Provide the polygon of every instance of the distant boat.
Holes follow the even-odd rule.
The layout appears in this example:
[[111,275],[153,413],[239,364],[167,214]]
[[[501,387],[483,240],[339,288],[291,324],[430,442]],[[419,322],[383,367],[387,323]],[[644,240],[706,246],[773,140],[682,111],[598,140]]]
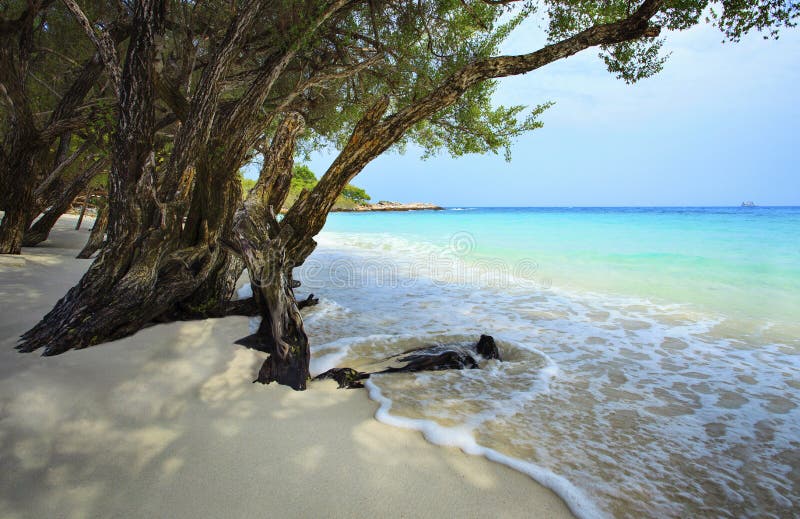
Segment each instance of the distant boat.
[[756,204],[752,201],[745,201],[741,203],[741,207],[756,207]]

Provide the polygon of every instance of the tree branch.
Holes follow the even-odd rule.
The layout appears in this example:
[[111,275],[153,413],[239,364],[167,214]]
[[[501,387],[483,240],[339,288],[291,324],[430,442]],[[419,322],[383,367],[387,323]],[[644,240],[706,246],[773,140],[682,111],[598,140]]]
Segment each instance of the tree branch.
[[388,99],[383,98],[367,111],[354,129],[348,142],[312,191],[303,194],[288,211],[280,225],[294,228],[292,245],[286,247],[296,265],[300,265],[315,246],[312,238],[323,228],[328,213],[343,189],[368,163],[395,143],[415,124],[452,105],[472,86],[488,79],[524,74],[593,46],[612,44],[655,35],[659,29],[649,26],[649,21],[658,11],[665,0],[645,0],[633,15],[616,22],[592,27],[564,40],[524,55],[491,57],[471,63],[447,78],[427,95],[384,120],[383,116],[388,106]]
[[303,32],[300,37],[293,42],[287,50],[277,61],[269,60],[261,72],[251,84],[247,91],[234,106],[225,129],[231,131],[242,126],[249,117],[254,107],[260,107],[264,103],[274,84],[297,53],[313,35],[322,24],[348,3],[349,0],[334,0]]
[[336,80],[349,78],[375,64],[382,60],[383,56],[375,56],[348,67],[344,67],[338,70],[325,74],[320,74],[313,76],[296,87],[280,101],[262,126],[268,126],[275,116],[290,109],[293,103],[300,94],[311,88],[316,87],[324,88],[326,84]]
[[88,149],[91,144],[89,141],[85,141],[79,148],[59,164],[53,170],[43,182],[36,188],[35,195],[38,198],[42,196],[53,182],[60,176],[63,171],[71,165]]
[[274,213],[279,213],[288,195],[292,177],[294,145],[298,136],[303,132],[305,125],[303,118],[298,113],[292,112],[286,115],[276,131],[271,144],[264,154],[262,167],[256,184],[248,194],[248,199],[252,196],[262,199],[264,204],[270,208]]
[[191,101],[188,112],[175,139],[174,150],[170,157],[159,191],[161,199],[168,200],[174,196],[177,185],[192,156],[196,153],[197,144],[207,141],[214,121],[219,99],[222,79],[232,61],[237,57],[240,44],[254,22],[264,0],[247,0],[231,21],[222,42],[208,65],[204,68],[200,79],[196,87],[196,92]]
[[96,47],[114,86],[115,92],[119,92],[121,81],[121,69],[117,55],[114,42],[106,31],[95,31],[92,25],[75,0],[61,0],[64,4],[73,15],[85,33]]

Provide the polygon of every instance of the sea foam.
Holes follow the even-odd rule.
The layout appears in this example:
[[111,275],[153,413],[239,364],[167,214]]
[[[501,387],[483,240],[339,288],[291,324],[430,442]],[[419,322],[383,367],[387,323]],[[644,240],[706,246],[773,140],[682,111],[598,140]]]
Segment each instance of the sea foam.
[[501,453],[495,450],[478,444],[469,428],[461,426],[453,427],[444,427],[431,420],[405,418],[391,414],[392,401],[383,395],[375,380],[367,380],[365,384],[370,398],[380,405],[375,414],[376,419],[385,424],[418,431],[422,433],[426,440],[433,444],[459,448],[467,454],[483,456],[492,461],[500,463],[529,476],[561,497],[575,516],[582,519],[601,518],[605,516],[584,493],[565,478],[537,465]]
[[[558,492],[580,516],[595,516],[597,511],[616,517],[701,517],[794,516],[800,500],[796,492],[800,470],[800,341],[796,323],[785,320],[797,305],[796,251],[786,250],[787,237],[760,220],[743,233],[736,214],[705,216],[704,211],[606,211],[602,210],[476,211],[417,214],[332,215],[316,251],[296,273],[303,290],[323,296],[319,305],[303,311],[314,354],[314,373],[333,366],[365,367],[371,361],[432,343],[474,343],[482,332],[494,335],[503,350],[504,363],[481,361],[482,370],[378,376],[371,382],[390,403],[377,418],[423,431],[430,441],[457,446],[521,470]],[[535,282],[554,272],[553,283],[527,283],[527,276],[504,276],[502,262],[473,262],[477,254],[494,254],[509,264],[518,261],[520,249],[542,267],[531,272]],[[732,313],[744,304],[758,319]],[[787,231],[798,225],[788,221],[782,224]],[[465,237],[453,246],[452,236]]]

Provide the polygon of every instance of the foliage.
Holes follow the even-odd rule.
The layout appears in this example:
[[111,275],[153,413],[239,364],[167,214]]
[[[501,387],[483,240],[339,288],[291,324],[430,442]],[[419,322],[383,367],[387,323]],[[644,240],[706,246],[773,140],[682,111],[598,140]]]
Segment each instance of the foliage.
[[[654,25],[674,31],[687,29],[699,23],[705,11],[707,21],[716,26],[728,40],[737,41],[753,30],[765,33],[764,38],[777,38],[781,28],[795,27],[800,11],[800,4],[795,0],[667,0],[653,20]],[[547,0],[548,38],[552,43],[574,35],[594,25],[613,22],[634,12],[639,5],[626,0]],[[664,39],[642,39],[604,47],[600,55],[611,73],[629,83],[654,75],[661,70],[668,56],[661,53]]]
[[[231,162],[247,160],[273,132],[281,113],[292,110],[302,113],[307,127],[297,146],[301,158],[324,146],[343,147],[357,121],[379,96],[390,96],[390,115],[437,91],[443,81],[471,63],[500,54],[503,42],[526,20],[538,21],[549,43],[560,41],[596,25],[616,22],[632,14],[642,3],[628,0],[527,0],[520,2],[496,2],[492,0],[443,0],[350,2],[317,27],[315,20],[332,4],[315,0],[286,0],[262,3],[255,23],[248,28],[230,63],[213,83],[219,105],[212,119],[218,142],[228,142],[225,123],[238,104],[246,102],[277,64],[276,57],[293,48],[286,67],[275,78],[268,95],[245,109],[248,130],[236,136],[249,150],[230,157]],[[0,115],[0,177],[5,180],[22,126],[45,129],[60,103],[95,56],[95,47],[63,2],[0,1],[0,82],[3,86]],[[155,118],[159,121],[154,154],[159,176],[170,163],[180,126],[180,104],[190,105],[210,61],[224,41],[232,23],[249,2],[201,2],[166,0],[167,28],[158,44]],[[529,106],[498,106],[493,99],[498,83],[486,80],[473,86],[449,106],[409,129],[392,148],[401,151],[412,144],[422,148],[424,158],[443,152],[458,156],[475,153],[503,153],[509,161],[515,138],[541,127],[543,114],[552,103],[537,99]],[[753,30],[777,38],[781,29],[795,26],[800,11],[798,0],[666,0],[650,23],[675,32],[706,22],[718,28],[727,40],[736,41]],[[118,117],[116,97],[105,72],[95,80],[74,111],[86,120],[80,129],[49,137],[44,152],[36,155],[36,176],[44,178],[59,160],[59,137],[64,136],[72,152],[82,143],[92,142],[85,156],[109,155]],[[629,83],[655,75],[666,65],[665,39],[648,37],[601,47],[600,56],[611,73]],[[116,35],[118,58],[123,61],[135,3],[81,0],[79,4],[97,34]],[[292,187],[294,194],[317,183],[312,173],[298,165]],[[88,163],[81,159],[63,172],[67,180]],[[344,198],[361,203],[369,199],[348,187]],[[225,147],[206,150],[209,156],[230,153]],[[93,186],[107,183],[104,176],[93,180]],[[41,9],[30,17],[23,16],[33,8]]]
[[305,165],[295,165],[293,168],[293,176],[291,184],[291,187],[299,192],[300,190],[313,188],[317,182],[317,176]]
[[341,196],[345,199],[349,200],[353,202],[358,205],[363,205],[369,202],[371,198],[366,192],[366,191],[361,188],[348,184],[344,189]]
[[247,194],[256,184],[256,180],[245,177],[242,171],[240,169],[239,176],[242,186],[242,194],[244,198]]
[[[303,164],[293,166],[293,175],[285,208],[290,207],[304,189],[312,190],[318,181],[316,176],[310,168]],[[335,207],[340,208],[367,204],[371,199],[369,195],[361,188],[348,184],[338,199]],[[243,197],[256,184],[256,180],[250,179],[245,177],[240,170],[239,175],[242,185]]]
[[657,39],[650,42],[640,41],[633,41],[605,47],[600,54],[610,72],[616,74],[617,78],[621,79],[628,83],[632,83],[651,76],[661,71],[668,57],[659,54],[663,43],[663,39]]

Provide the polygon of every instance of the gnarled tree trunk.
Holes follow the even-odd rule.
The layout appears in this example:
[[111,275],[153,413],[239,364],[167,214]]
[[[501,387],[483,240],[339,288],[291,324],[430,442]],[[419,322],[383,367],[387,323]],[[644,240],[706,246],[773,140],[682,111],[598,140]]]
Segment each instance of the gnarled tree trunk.
[[154,162],[154,82],[155,40],[164,32],[164,0],[143,0],[135,3],[132,32],[120,92],[120,115],[114,143],[110,190],[111,219],[109,225],[110,245],[105,247],[78,284],[70,290],[38,324],[23,335],[18,348],[24,352],[44,348],[44,355],[52,355],[125,336],[143,327],[172,294],[186,289],[186,272],[177,266],[186,264],[189,258],[167,256],[166,246],[174,242],[175,228],[169,226],[170,220],[164,217],[165,225],[151,225],[159,207],[153,194]]
[[235,218],[234,231],[237,244],[247,267],[256,304],[262,319],[258,332],[237,342],[270,354],[260,369],[257,381],[264,383],[277,382],[299,390],[305,389],[309,376],[310,348],[293,290],[292,270],[294,266],[288,259],[285,249],[292,231],[290,227],[281,226],[275,216],[275,209],[280,209],[287,195],[292,173],[293,157],[296,139],[304,126],[302,118],[297,114],[291,113],[282,121],[264,158],[264,165],[256,185],[251,191]]
[[181,247],[187,250],[193,248],[205,252],[207,264],[206,273],[188,297],[177,301],[156,319],[161,322],[179,320],[189,320],[230,315],[254,315],[253,306],[231,302],[236,284],[244,269],[244,263],[238,255],[222,245],[222,239],[230,235],[234,215],[241,203],[241,183],[238,176],[238,170],[245,151],[221,154],[214,151],[226,146],[223,142],[213,140],[198,157],[191,202],[180,239]]

